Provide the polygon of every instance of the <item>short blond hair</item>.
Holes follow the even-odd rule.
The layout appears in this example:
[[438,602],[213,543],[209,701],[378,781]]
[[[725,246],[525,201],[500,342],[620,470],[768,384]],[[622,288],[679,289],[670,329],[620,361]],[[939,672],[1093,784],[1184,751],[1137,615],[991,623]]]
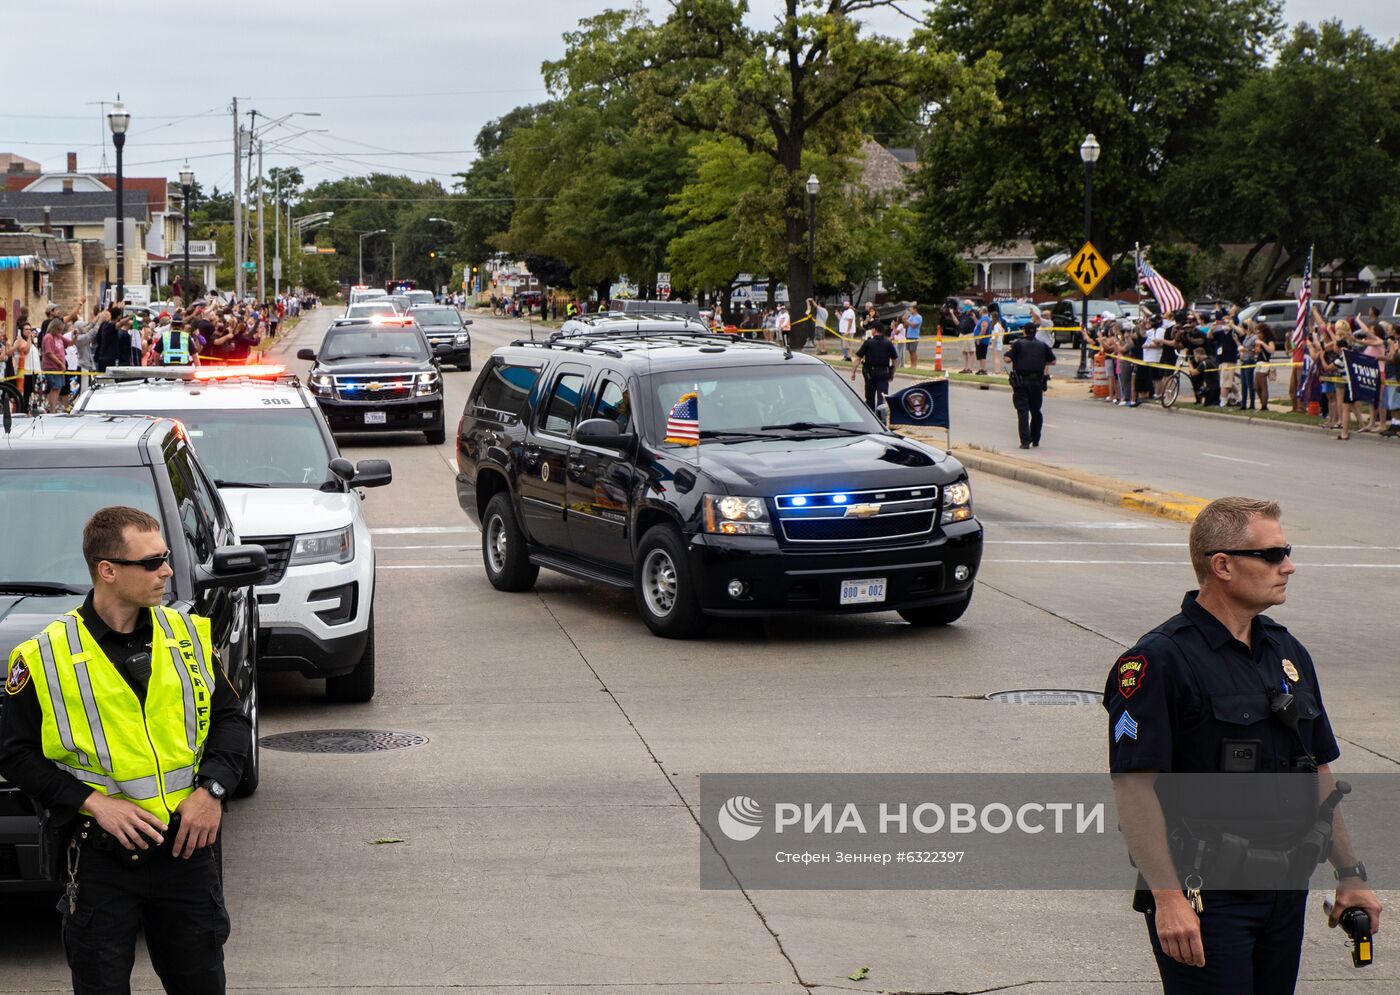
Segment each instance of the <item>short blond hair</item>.
[[1262,518],[1278,521],[1281,517],[1281,508],[1278,502],[1240,497],[1224,497],[1211,502],[1197,516],[1190,530],[1189,541],[1190,558],[1198,582],[1203,583],[1209,575],[1210,556],[1215,551],[1240,548],[1249,541],[1249,527],[1252,521]]

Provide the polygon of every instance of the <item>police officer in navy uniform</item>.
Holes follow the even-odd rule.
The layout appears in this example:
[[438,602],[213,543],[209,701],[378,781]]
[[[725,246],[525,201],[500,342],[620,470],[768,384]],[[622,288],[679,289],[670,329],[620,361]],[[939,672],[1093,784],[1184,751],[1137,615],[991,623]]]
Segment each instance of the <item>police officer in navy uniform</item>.
[[1033,337],[1023,335],[1005,351],[1004,356],[1010,371],[1010,381],[1013,388],[1013,403],[1017,412],[1020,449],[1027,449],[1040,444],[1043,424],[1042,403],[1047,379],[1045,370],[1056,362],[1053,350],[1046,344]]
[[[208,620],[164,606],[170,555],[159,521],[138,508],[110,507],[96,512],[85,526],[82,547],[95,585],[83,604],[13,651],[4,680],[5,707],[0,712],[0,775],[23,791],[41,811],[46,839],[57,857],[64,942],[75,995],[128,994],[139,930],[143,930],[152,963],[168,994],[217,995],[226,989],[223,946],[230,932],[217,845],[225,800],[240,781],[252,729],[209,641]],[[157,775],[135,779],[127,766],[132,756],[149,756]],[[193,766],[174,767],[182,750],[194,758]]]
[[[1184,853],[1215,852],[1183,832],[1160,801],[1167,782],[1157,782],[1157,773],[1252,772],[1301,775],[1297,782],[1316,812],[1318,799],[1332,792],[1330,765],[1340,754],[1323,702],[1316,671],[1308,651],[1286,628],[1261,613],[1285,602],[1287,582],[1295,570],[1276,503],[1227,496],[1202,510],[1190,532],[1190,554],[1201,590],[1187,593],[1180,613],[1150,632],[1117,660],[1109,674],[1103,702],[1109,714],[1109,755],[1122,831],[1140,876],[1133,908],[1143,913],[1165,992],[1288,995],[1295,988],[1303,935],[1307,890],[1247,891],[1211,890],[1209,859],[1201,868],[1200,880],[1192,880]],[[1367,885],[1364,866],[1354,851],[1340,807],[1334,813],[1330,859],[1338,882],[1330,925],[1335,926],[1345,908],[1363,907],[1377,930],[1382,906]],[[1297,726],[1282,721],[1274,711],[1291,696]]]

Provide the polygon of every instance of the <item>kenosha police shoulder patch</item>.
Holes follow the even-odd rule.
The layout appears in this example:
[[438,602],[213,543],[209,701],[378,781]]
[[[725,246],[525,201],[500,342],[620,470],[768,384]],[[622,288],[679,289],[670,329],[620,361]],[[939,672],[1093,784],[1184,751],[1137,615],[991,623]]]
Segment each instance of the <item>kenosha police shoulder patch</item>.
[[1147,667],[1147,661],[1144,656],[1134,655],[1121,657],[1116,666],[1119,693],[1125,698],[1130,698],[1142,685]]

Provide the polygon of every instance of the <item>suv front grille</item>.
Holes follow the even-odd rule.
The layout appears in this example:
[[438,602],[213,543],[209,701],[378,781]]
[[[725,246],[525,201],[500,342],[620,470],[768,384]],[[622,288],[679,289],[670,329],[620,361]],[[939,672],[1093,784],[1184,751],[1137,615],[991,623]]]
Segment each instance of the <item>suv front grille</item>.
[[333,380],[337,397],[342,400],[363,401],[398,400],[412,397],[416,377],[411,374],[379,377],[363,375],[333,376]]
[[295,536],[274,536],[272,537],[251,537],[243,539],[245,543],[263,546],[267,553],[269,572],[264,584],[279,584],[285,575],[290,559]]
[[798,495],[781,495],[775,499],[778,518],[784,539],[794,543],[835,543],[890,540],[914,538],[930,533],[935,526],[938,503],[938,488],[933,484],[917,487],[878,489],[864,491]]

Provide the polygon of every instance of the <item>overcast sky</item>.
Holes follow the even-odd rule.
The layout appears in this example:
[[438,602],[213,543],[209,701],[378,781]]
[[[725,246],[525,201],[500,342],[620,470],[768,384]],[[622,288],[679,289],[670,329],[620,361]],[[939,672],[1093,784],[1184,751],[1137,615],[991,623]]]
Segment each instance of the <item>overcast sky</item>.
[[[399,0],[387,3],[364,0],[242,0],[210,17],[197,4],[171,6],[167,0],[126,0],[118,8],[100,7],[91,0],[6,4],[7,37],[27,40],[7,50],[5,98],[0,101],[0,152],[14,152],[61,171],[67,151],[78,151],[80,169],[91,169],[112,152],[100,102],[121,95],[133,117],[124,158],[129,175],[176,175],[186,156],[203,185],[228,189],[232,175],[230,97],[237,95],[241,112],[256,109],[267,121],[295,111],[319,112],[320,117],[294,117],[265,135],[266,165],[300,165],[309,181],[380,170],[445,181],[471,165],[473,139],[482,125],[520,104],[545,98],[539,65],[563,54],[562,34],[584,17],[621,0],[514,0],[510,2]],[[1387,40],[1400,34],[1400,4],[1393,0],[1285,0],[1288,21],[1338,17]],[[886,34],[906,34],[913,24],[889,11],[869,14],[871,26]],[[756,19],[777,10],[777,0],[750,0]],[[908,0],[902,6],[911,12],[926,10],[925,2]],[[664,10],[664,0],[647,0],[650,10]],[[326,131],[296,136],[307,127]],[[222,27],[232,9],[237,20]]]

